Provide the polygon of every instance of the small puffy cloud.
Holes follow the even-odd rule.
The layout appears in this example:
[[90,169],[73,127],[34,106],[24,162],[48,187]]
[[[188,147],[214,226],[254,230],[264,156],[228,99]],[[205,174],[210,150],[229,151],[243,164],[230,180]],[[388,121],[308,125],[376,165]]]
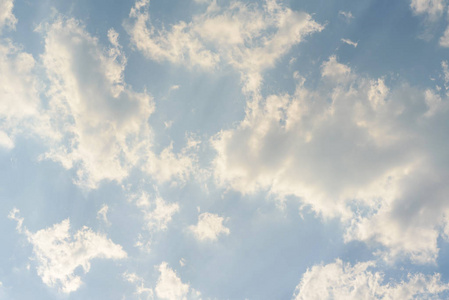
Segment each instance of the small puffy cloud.
[[17,21],[12,11],[14,6],[14,0],[0,0],[0,34],[1,32],[3,27],[7,26],[13,29]]
[[352,266],[337,259],[335,263],[331,263],[326,265],[317,265],[308,270],[303,276],[295,291],[294,300],[307,300],[346,299],[350,300],[363,299],[369,300],[384,299],[438,299],[441,293],[449,291],[449,285],[442,283],[440,274],[427,276],[420,273],[412,274],[408,274],[407,280],[398,282],[385,282],[384,273],[371,271],[377,265],[373,261],[358,263]]
[[221,63],[229,64],[241,73],[245,92],[257,92],[262,81],[261,72],[266,69],[274,66],[275,62],[289,51],[293,45],[300,43],[307,35],[322,30],[323,26],[315,22],[310,15],[293,11],[274,1],[267,1],[262,5],[252,5],[242,2],[233,2],[228,6],[219,6],[215,1],[211,2],[204,13],[193,16],[192,21],[188,23],[182,21],[172,25],[170,29],[157,29],[150,20],[149,1],[137,1],[130,13],[130,18],[126,27],[134,45],[149,58],[158,61],[167,61],[192,67],[196,66],[206,69],[214,69]]
[[217,240],[220,234],[229,235],[231,230],[223,225],[224,218],[212,213],[205,212],[199,215],[197,225],[191,225],[189,228],[194,234],[197,239],[201,241],[208,240],[213,241]]
[[46,229],[42,229],[34,233],[29,231],[22,226],[23,219],[18,216],[18,210],[14,209],[8,216],[18,222],[18,232],[24,232],[33,248],[38,274],[46,285],[57,288],[64,293],[70,293],[77,290],[81,286],[82,282],[81,277],[75,274],[75,270],[81,267],[85,274],[90,270],[90,261],[95,258],[114,259],[122,259],[128,256],[121,246],[114,243],[104,235],[93,232],[89,227],[84,227],[73,234],[70,233],[70,221],[67,219]]
[[214,175],[218,183],[247,195],[266,190],[281,201],[288,195],[295,195],[301,202],[302,207],[307,206],[324,218],[339,218],[347,228],[346,241],[357,240],[380,246],[381,250],[377,253],[387,260],[402,258],[408,258],[418,263],[433,263],[438,254],[437,240],[449,211],[449,205],[445,199],[449,191],[443,178],[447,178],[449,165],[446,155],[449,146],[442,134],[447,128],[448,109],[444,108],[449,99],[435,91],[423,91],[405,84],[390,88],[382,78],[374,79],[358,75],[347,66],[338,62],[335,56],[331,56],[321,67],[322,79],[315,89],[307,88],[299,75],[295,94],[271,95],[259,102],[248,106],[246,117],[233,128],[222,131],[212,138],[211,142],[217,153],[213,163]]

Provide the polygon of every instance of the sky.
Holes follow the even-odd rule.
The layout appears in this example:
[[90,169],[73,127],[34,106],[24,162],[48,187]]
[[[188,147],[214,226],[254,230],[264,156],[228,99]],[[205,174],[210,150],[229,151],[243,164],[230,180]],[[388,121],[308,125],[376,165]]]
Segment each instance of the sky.
[[311,1],[143,0],[0,0],[0,285],[0,299],[245,299],[449,299],[449,292],[449,6],[448,0],[358,0]]

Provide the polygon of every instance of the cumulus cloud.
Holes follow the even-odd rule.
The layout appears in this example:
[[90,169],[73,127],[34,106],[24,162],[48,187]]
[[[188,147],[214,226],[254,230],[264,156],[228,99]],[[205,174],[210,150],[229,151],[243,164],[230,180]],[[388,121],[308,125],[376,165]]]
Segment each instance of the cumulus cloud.
[[28,241],[33,247],[33,251],[37,267],[37,273],[45,284],[51,287],[57,287],[62,293],[69,293],[75,291],[81,286],[82,282],[81,277],[75,273],[75,270],[81,267],[85,274],[90,270],[90,261],[95,258],[114,259],[122,259],[128,256],[121,246],[114,243],[104,235],[94,232],[89,228],[85,226],[72,235],[70,232],[70,221],[67,219],[46,229],[42,229],[34,233],[27,230],[23,225],[23,218],[19,217],[17,208],[10,212],[9,217],[18,222],[17,228],[19,232],[23,232],[27,237]]
[[361,76],[353,72],[350,67],[340,63],[334,55],[321,65],[322,79],[315,89],[307,88],[304,79],[299,76],[295,94],[272,95],[248,109],[245,119],[234,128],[222,131],[210,140],[217,153],[213,163],[215,177],[220,185],[230,187],[244,194],[249,194],[264,190],[281,200],[289,194],[299,197],[302,206],[307,206],[324,218],[339,218],[347,227],[346,242],[355,239],[382,245],[380,253],[386,259],[407,257],[418,263],[434,262],[438,254],[437,239],[449,208],[445,197],[449,192],[443,178],[447,178],[448,162],[445,154],[449,146],[442,134],[445,130],[448,111],[442,103],[449,101],[445,96],[440,100],[431,99],[429,92],[416,89],[405,84],[389,88],[382,78],[374,79]]
[[220,6],[214,1],[210,2],[205,12],[194,16],[191,22],[187,23],[182,21],[172,25],[170,29],[157,29],[150,20],[149,1],[144,0],[136,2],[130,13],[130,19],[126,27],[133,44],[148,57],[157,61],[167,61],[192,67],[196,66],[206,69],[214,69],[221,63],[229,64],[241,73],[245,91],[252,92],[257,91],[262,80],[261,71],[274,66],[275,62],[289,51],[292,46],[302,41],[304,37],[314,32],[323,30],[323,26],[315,22],[310,15],[293,11],[272,0],[267,0],[263,5],[249,4],[236,1],[225,7]]
[[317,265],[308,270],[303,276],[295,291],[294,300],[333,299],[365,299],[369,300],[382,299],[436,299],[444,292],[449,291],[449,285],[442,283],[440,274],[427,276],[421,273],[408,274],[407,280],[397,282],[389,281],[385,282],[385,275],[381,272],[377,272],[370,270],[376,267],[376,263],[372,261],[359,263],[352,266],[337,259],[335,263],[331,263],[326,265]]
[[197,225],[191,225],[189,228],[194,234],[197,239],[201,241],[208,240],[213,241],[217,240],[220,234],[229,235],[231,230],[223,225],[224,218],[212,213],[205,212],[199,215]]
[[159,154],[152,152],[153,133],[148,123],[148,119],[154,110],[154,104],[151,96],[146,92],[136,92],[125,82],[123,73],[126,65],[126,58],[119,43],[119,37],[116,31],[112,29],[108,30],[109,48],[102,47],[96,38],[90,35],[78,21],[59,17],[53,23],[42,26],[41,30],[45,38],[45,50],[42,59],[50,83],[47,93],[49,100],[49,110],[45,112],[51,117],[52,127],[56,133],[49,150],[42,158],[51,159],[60,163],[67,169],[73,168],[77,170],[77,184],[89,188],[96,188],[102,180],[121,182],[129,173],[132,168],[137,167],[150,174],[158,181],[168,181],[175,177],[185,178],[193,164],[189,149],[184,149],[182,153],[172,153],[172,144]]

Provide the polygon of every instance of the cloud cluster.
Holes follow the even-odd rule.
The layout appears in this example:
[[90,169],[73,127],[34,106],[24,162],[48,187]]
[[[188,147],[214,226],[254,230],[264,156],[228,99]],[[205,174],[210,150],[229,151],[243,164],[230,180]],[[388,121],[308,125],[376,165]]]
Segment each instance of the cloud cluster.
[[322,79],[315,89],[308,89],[304,79],[297,74],[298,82],[295,94],[271,95],[257,105],[248,110],[246,117],[233,129],[221,131],[210,141],[218,154],[213,163],[215,176],[219,184],[230,187],[244,194],[254,193],[261,190],[267,191],[280,199],[288,195],[298,196],[303,204],[325,218],[340,218],[347,227],[346,242],[355,239],[369,242],[374,241],[387,248],[381,253],[387,260],[404,255],[419,263],[433,262],[438,255],[437,239],[440,233],[438,228],[444,226],[449,207],[445,198],[449,191],[444,181],[448,174],[449,163],[445,155],[449,146],[443,132],[447,130],[444,120],[448,118],[447,99],[433,90],[421,91],[404,84],[390,89],[382,78],[374,79],[361,76],[353,72],[350,67],[339,63],[334,55],[321,65]]
[[69,293],[75,291],[81,286],[82,282],[81,277],[75,274],[75,270],[81,267],[86,274],[90,268],[90,261],[95,258],[114,259],[122,259],[128,256],[121,246],[114,243],[104,235],[94,232],[89,228],[85,226],[72,235],[70,232],[70,221],[67,219],[46,229],[42,229],[34,233],[27,230],[23,225],[23,218],[18,217],[19,211],[15,208],[8,216],[18,222],[17,228],[19,232],[23,232],[27,236],[28,242],[32,245],[36,263],[37,263],[37,273],[45,284],[51,287],[57,287],[64,293]]
[[317,265],[308,270],[303,276],[295,291],[294,300],[335,299],[364,299],[368,300],[383,299],[435,299],[443,293],[449,291],[449,285],[441,283],[441,276],[438,274],[427,276],[420,273],[412,274],[408,274],[406,281],[394,282],[385,282],[384,273],[371,271],[376,265],[373,261],[358,263],[352,266],[337,259],[335,263],[331,263],[326,265]]
[[245,91],[253,92],[258,90],[262,80],[261,71],[274,66],[275,62],[289,51],[292,46],[302,41],[304,37],[314,32],[321,31],[323,26],[315,22],[309,14],[292,11],[273,0],[267,0],[263,5],[251,4],[235,1],[228,6],[219,6],[216,1],[209,2],[204,13],[193,16],[192,21],[188,22],[181,21],[173,25],[168,29],[155,27],[151,21],[148,0],[138,0],[130,13],[130,19],[126,27],[132,41],[136,48],[151,59],[158,61],[167,61],[192,67],[197,66],[206,70],[216,68],[220,63],[229,64],[241,73]]

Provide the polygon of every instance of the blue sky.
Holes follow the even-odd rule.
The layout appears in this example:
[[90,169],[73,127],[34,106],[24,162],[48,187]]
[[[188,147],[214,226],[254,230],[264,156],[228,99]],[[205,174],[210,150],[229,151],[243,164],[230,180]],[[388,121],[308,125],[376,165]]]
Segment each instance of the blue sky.
[[449,205],[447,200],[449,109],[449,2],[445,0],[353,1],[232,1],[210,0],[42,1],[0,0],[0,237],[0,299],[432,299],[449,298]]

